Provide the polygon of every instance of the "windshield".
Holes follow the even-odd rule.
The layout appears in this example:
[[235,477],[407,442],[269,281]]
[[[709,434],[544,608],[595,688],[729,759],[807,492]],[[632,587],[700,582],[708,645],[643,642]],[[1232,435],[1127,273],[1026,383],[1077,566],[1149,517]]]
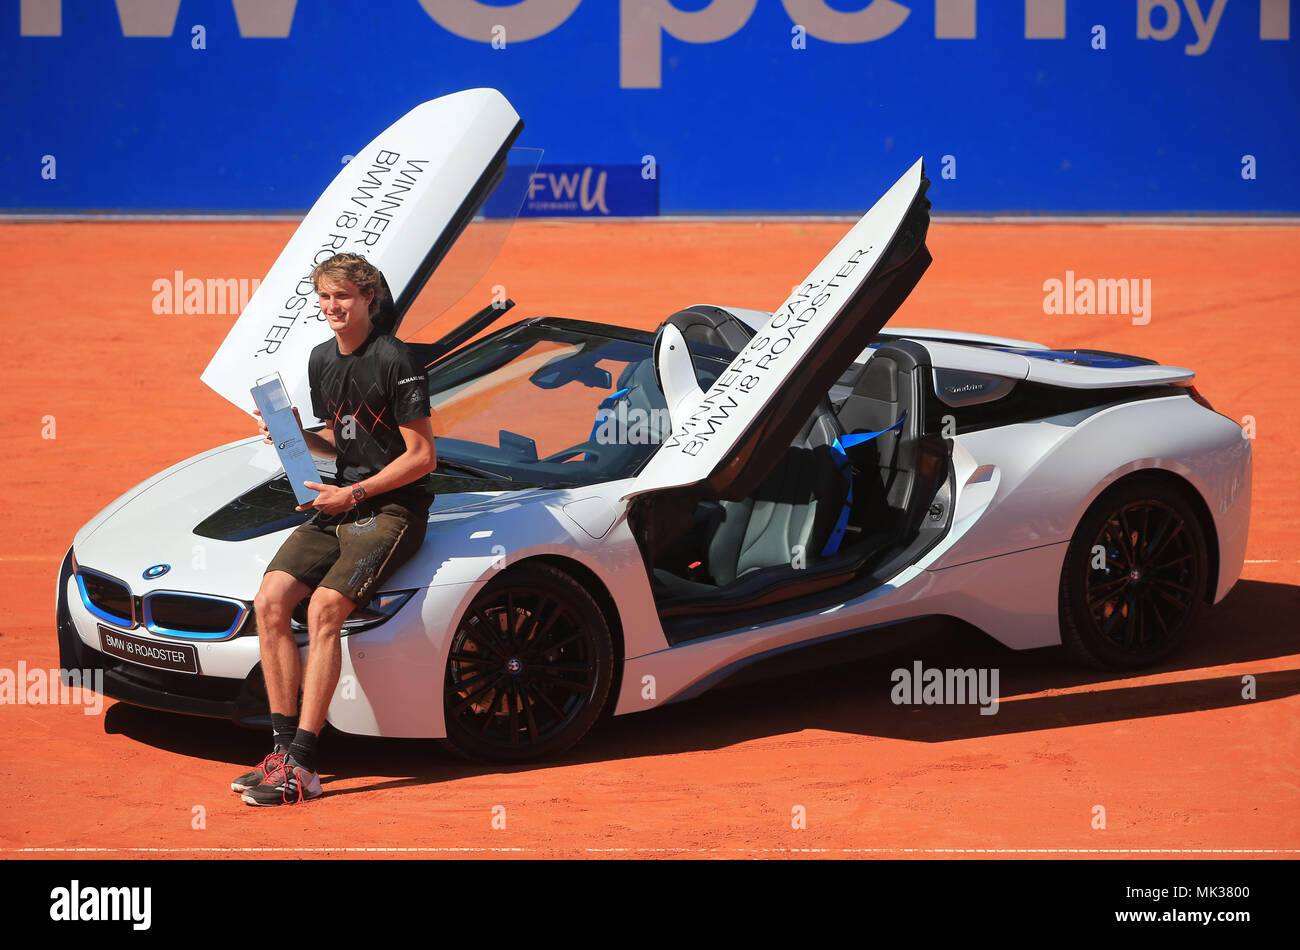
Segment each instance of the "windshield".
[[[634,476],[672,429],[652,363],[652,335],[633,333],[623,338],[537,322],[509,327],[437,363],[430,371],[430,400],[440,469],[454,471],[459,464],[467,473],[534,484],[581,485]],[[727,364],[727,359],[697,351],[693,355],[701,387],[710,386]]]

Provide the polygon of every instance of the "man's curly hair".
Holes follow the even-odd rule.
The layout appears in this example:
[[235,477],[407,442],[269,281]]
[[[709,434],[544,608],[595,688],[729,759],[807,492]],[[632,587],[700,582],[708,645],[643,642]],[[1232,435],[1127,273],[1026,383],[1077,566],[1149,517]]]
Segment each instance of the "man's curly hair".
[[389,291],[382,273],[365,257],[354,253],[340,252],[317,264],[312,271],[311,278],[314,286],[319,292],[319,281],[323,276],[335,280],[347,280],[356,286],[362,293],[374,292],[368,313],[372,320],[383,311],[388,300]]

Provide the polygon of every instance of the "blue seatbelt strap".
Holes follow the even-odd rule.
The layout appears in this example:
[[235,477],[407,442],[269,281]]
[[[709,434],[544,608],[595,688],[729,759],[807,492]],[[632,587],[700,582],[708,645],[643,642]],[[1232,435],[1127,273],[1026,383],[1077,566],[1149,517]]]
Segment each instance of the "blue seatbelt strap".
[[[619,400],[630,392],[630,387],[621,389],[602,400],[599,404],[595,422],[588,441],[595,441],[600,427],[605,420],[604,411],[613,409]],[[583,461],[590,460],[590,453],[584,453]]]
[[631,391],[626,387],[621,389],[602,400],[598,407],[598,410],[609,409],[613,408],[621,398]]
[[847,478],[849,484],[845,502],[830,536],[821,553],[823,557],[837,553],[842,543],[847,527],[853,500],[853,487],[852,469],[845,450],[862,444],[901,427],[906,417],[905,413],[892,425],[883,430],[850,434],[835,439],[831,446],[832,455],[840,472]]

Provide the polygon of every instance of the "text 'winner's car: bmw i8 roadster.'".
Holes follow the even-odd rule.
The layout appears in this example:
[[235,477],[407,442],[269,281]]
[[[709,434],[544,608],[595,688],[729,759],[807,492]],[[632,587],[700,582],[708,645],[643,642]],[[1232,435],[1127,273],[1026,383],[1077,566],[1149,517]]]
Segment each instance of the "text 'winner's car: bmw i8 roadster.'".
[[[441,738],[470,758],[510,762],[555,754],[577,742],[605,709],[623,715],[695,695],[752,663],[835,637],[871,638],[923,618],[958,618],[1014,650],[1060,644],[1072,659],[1103,668],[1134,668],[1160,661],[1183,642],[1201,607],[1223,599],[1242,569],[1250,510],[1251,446],[1237,423],[1213,411],[1191,384],[1193,372],[1129,356],[982,335],[885,327],[927,268],[928,182],[919,161],[902,175],[774,312],[701,304],[669,316],[655,333],[549,316],[512,323],[465,344],[508,308],[489,307],[436,344],[409,344],[426,366],[439,466],[424,482],[433,499],[425,543],[344,626],[341,680],[327,714],[334,728],[358,735]],[[253,603],[264,570],[290,531],[304,521],[272,447],[255,435],[177,463],[118,498],[77,532],[57,580],[58,633],[64,669],[103,669],[106,693],[129,703],[256,724],[268,721]],[[361,151],[308,214],[203,377],[246,409],[253,378],[279,370],[310,429],[305,353],[330,335],[305,276],[322,254],[357,245],[381,268],[392,290],[394,327],[499,181],[521,122],[500,93],[480,88],[422,104]],[[306,650],[305,611],[294,622]]]

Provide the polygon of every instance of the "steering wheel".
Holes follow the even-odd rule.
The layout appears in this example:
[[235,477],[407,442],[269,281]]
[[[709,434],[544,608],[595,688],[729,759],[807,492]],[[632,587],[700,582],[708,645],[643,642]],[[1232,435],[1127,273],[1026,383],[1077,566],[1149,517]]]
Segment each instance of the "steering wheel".
[[566,461],[580,453],[587,453],[589,461],[598,461],[601,444],[592,440],[575,445],[538,460],[542,463],[554,463]]

